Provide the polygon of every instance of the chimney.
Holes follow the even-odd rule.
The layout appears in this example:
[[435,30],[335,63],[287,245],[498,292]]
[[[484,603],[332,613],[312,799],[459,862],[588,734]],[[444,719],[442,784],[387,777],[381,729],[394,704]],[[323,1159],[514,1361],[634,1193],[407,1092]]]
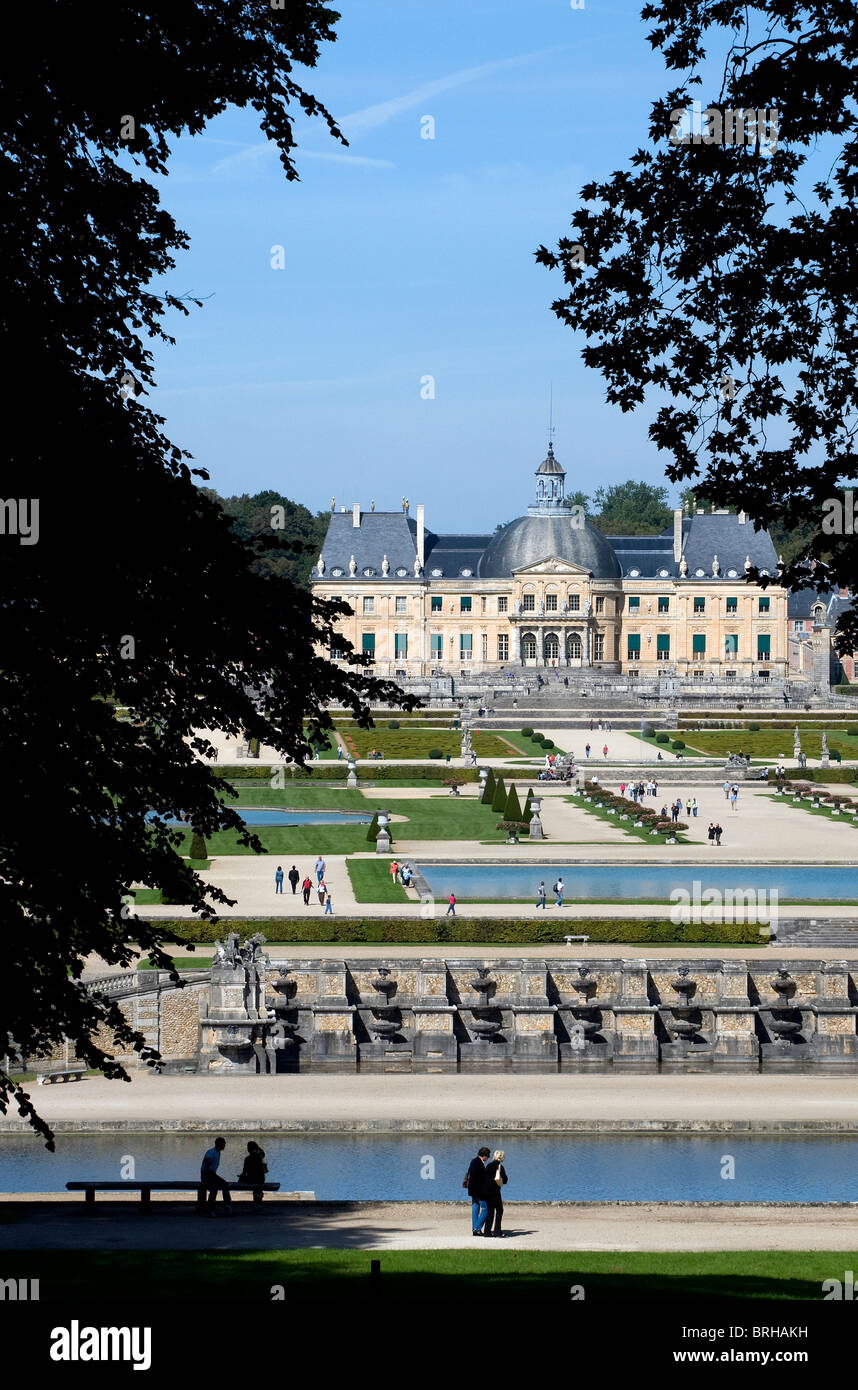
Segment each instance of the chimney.
[[743,525],[746,524],[747,518],[747,513],[743,510],[738,511],[738,523]]
[[416,539],[417,547],[417,555],[421,570],[424,566],[425,537],[424,518],[425,508],[423,503],[417,505],[417,535]]
[[360,503],[353,503],[353,527],[359,528],[361,524],[361,520]]
[[678,508],[674,510],[674,560],[677,564],[681,558],[683,534],[682,536],[683,508]]

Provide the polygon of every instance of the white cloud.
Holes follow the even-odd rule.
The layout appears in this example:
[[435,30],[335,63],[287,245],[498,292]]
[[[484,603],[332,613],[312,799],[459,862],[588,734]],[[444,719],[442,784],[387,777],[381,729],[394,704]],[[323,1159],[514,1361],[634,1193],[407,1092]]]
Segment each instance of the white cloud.
[[423,105],[434,97],[449,90],[460,87],[507,69],[519,66],[557,50],[553,49],[544,49],[514,57],[495,61],[457,71],[446,76],[424,84],[399,97],[367,107],[344,117],[338,122],[346,137],[351,139],[380,127],[405,112]]

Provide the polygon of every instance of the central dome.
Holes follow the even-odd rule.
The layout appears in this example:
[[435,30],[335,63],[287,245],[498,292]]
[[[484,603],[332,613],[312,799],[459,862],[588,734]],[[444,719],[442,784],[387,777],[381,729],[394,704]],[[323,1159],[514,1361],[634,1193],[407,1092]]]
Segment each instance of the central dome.
[[480,559],[479,577],[489,579],[508,578],[513,571],[554,557],[580,567],[598,579],[620,578],[621,570],[617,557],[609,541],[587,521],[582,527],[577,517],[555,512],[549,515],[528,515],[517,518],[493,538]]

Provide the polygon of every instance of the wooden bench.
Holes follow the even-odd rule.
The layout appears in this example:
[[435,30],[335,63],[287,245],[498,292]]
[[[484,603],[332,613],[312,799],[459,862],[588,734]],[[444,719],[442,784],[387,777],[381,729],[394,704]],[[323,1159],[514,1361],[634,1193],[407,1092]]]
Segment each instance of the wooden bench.
[[87,1071],[83,1068],[78,1068],[67,1070],[59,1070],[40,1073],[37,1078],[37,1085],[43,1085],[63,1081],[61,1082],[75,1081],[85,1077]]
[[[149,1204],[152,1191],[196,1191],[198,1205],[203,1205],[208,1191],[200,1180],[183,1181],[179,1180],[155,1180],[142,1182],[115,1180],[113,1181],[70,1181],[65,1184],[68,1191],[84,1191],[86,1205],[94,1205],[96,1191],[139,1191],[141,1203]],[[265,1191],[280,1191],[280,1182],[266,1182],[262,1184],[250,1184],[235,1182],[229,1182],[228,1186],[231,1191],[252,1191],[254,1202],[261,1202]]]

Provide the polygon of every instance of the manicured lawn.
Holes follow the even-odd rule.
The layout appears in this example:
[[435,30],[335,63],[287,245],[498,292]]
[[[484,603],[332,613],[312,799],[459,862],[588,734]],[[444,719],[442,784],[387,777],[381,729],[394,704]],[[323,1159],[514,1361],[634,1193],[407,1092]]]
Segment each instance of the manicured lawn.
[[[472,797],[452,797],[446,792],[433,791],[425,798],[388,800],[380,787],[363,796],[359,805],[371,814],[376,808],[388,806],[394,816],[403,816],[407,820],[393,823],[394,852],[400,840],[453,840],[503,842],[507,836],[494,828],[502,817]],[[353,854],[367,849],[366,826],[319,825],[312,827],[254,827],[262,846],[271,854],[293,855],[322,852],[326,854]],[[250,848],[239,844],[236,831],[221,831],[207,838],[207,847],[212,855],[251,854]],[[285,804],[290,804],[288,792],[273,792],[263,784],[256,796],[255,805],[262,807],[273,803],[268,798],[277,795],[286,797]],[[183,844],[190,843],[189,831]],[[254,803],[252,795],[245,805]]]
[[558,746],[547,750],[543,749],[542,745],[534,743],[531,738],[523,736],[518,730],[499,730],[496,734],[511,743],[516,750],[526,754],[544,761],[545,752],[564,756],[566,751]]
[[[365,760],[373,749],[383,752],[385,758],[425,759],[434,748],[444,754],[458,759],[461,755],[461,738],[457,730],[412,727],[390,730],[382,725],[368,731],[353,725],[340,727],[350,753]],[[473,736],[472,746],[479,757],[505,757],[510,751],[509,745],[495,734],[481,733]]]
[[[235,1303],[270,1301],[272,1285],[283,1285],[287,1305],[300,1301],[333,1308],[372,1296],[378,1311],[378,1295],[370,1288],[370,1261],[378,1258],[384,1303],[401,1301],[417,1308],[424,1301],[441,1300],[458,1309],[478,1303],[487,1316],[497,1302],[532,1305],[535,1317],[548,1304],[570,1310],[570,1287],[581,1285],[587,1302],[684,1298],[700,1299],[702,1317],[708,1305],[721,1299],[769,1299],[822,1301],[822,1282],[857,1266],[858,1252],[748,1250],[699,1253],[517,1251],[494,1241],[491,1250],[336,1250],[158,1251],[88,1250],[16,1251],[15,1278],[39,1278],[41,1299],[102,1300],[121,1288],[124,1300],[154,1299],[186,1300],[190,1288],[195,1298]],[[509,1206],[506,1226],[515,1227],[514,1206]],[[6,1205],[2,1219],[22,1219]],[[221,1225],[217,1227],[218,1240],[229,1238]]]
[[[689,751],[693,748],[710,755],[725,755],[729,751],[741,751],[752,757],[775,760],[781,757],[793,757],[793,729],[787,726],[780,730],[762,730],[753,733],[740,729],[729,730],[679,731],[670,736],[684,739]],[[858,739],[843,732],[828,733],[829,749],[840,753],[843,758],[849,760],[858,759]],[[802,752],[816,759],[821,758],[821,741],[823,729],[818,731],[800,730]]]
[[[667,838],[667,834],[652,835],[648,826],[635,827],[632,821],[622,822],[617,815],[612,815],[606,810],[584,800],[583,796],[571,796],[563,798],[589,814],[615,826],[623,832],[654,845],[665,845]],[[681,832],[675,832],[677,843],[683,844],[690,843]],[[628,805],[630,816],[635,808],[635,803],[629,801]],[[659,798],[651,798],[650,805]]]
[[291,782],[287,779],[286,786],[282,788],[272,787],[264,780],[233,783],[238,794],[237,800],[226,799],[239,808],[248,806],[270,808],[286,807],[301,810],[367,811],[367,805],[361,792],[338,784],[320,783],[308,785],[304,780]]
[[410,900],[402,884],[393,881],[389,866],[392,860],[385,859],[373,860],[347,859],[346,865],[352,887],[357,902],[384,903],[402,903]]

